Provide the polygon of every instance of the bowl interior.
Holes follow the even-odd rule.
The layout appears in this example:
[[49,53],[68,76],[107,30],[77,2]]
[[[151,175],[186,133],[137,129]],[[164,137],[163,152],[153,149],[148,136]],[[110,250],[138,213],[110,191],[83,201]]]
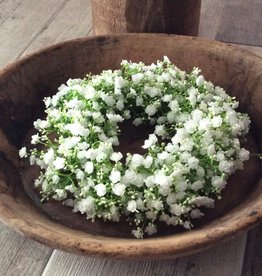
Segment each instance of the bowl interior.
[[[32,127],[32,122],[39,117],[43,116],[43,97],[56,93],[57,87],[70,78],[82,78],[88,73],[96,74],[106,69],[118,69],[122,58],[136,62],[142,61],[149,64],[161,58],[165,55],[181,69],[189,71],[194,67],[199,67],[206,79],[226,89],[229,94],[236,97],[240,104],[239,110],[249,113],[252,121],[252,127],[248,146],[252,152],[262,152],[262,59],[245,51],[220,43],[195,38],[156,34],[131,34],[129,35],[96,37],[71,41],[60,44],[39,52],[12,65],[0,73],[0,161],[1,165],[0,174],[0,207],[2,211],[0,218],[28,235],[47,244],[72,251],[95,254],[135,258],[141,256],[146,258],[179,256],[199,250],[249,227],[258,221],[262,215],[262,188],[260,164],[257,158],[251,158],[244,171],[233,177],[222,201],[217,203],[216,212],[208,212],[207,220],[193,231],[174,234],[174,229],[163,229],[159,237],[140,241],[136,241],[120,233],[126,233],[126,224],[114,225],[99,223],[92,225],[84,220],[73,215],[70,210],[61,209],[56,203],[42,205],[37,195],[32,188],[32,180],[37,170],[25,166],[18,158],[17,151],[22,146]],[[66,226],[51,219],[51,213],[53,218],[71,227]],[[39,210],[40,207],[49,217]],[[212,230],[215,235],[211,236]]]

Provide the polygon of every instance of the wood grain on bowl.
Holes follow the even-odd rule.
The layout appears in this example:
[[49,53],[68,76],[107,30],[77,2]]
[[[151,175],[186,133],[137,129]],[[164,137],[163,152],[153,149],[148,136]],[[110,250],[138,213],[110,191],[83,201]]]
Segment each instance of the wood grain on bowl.
[[[58,86],[69,78],[84,77],[86,73],[98,73],[105,69],[113,69],[118,68],[121,60],[126,59],[138,62],[152,63],[166,55],[179,67],[188,71],[197,66],[201,68],[205,78],[225,88],[230,95],[236,96],[240,103],[240,110],[247,112],[250,116],[252,121],[252,129],[250,141],[250,145],[253,151],[262,151],[262,76],[261,72],[262,64],[262,59],[245,51],[220,43],[195,38],[169,35],[151,34],[130,34],[87,38],[62,43],[43,50],[12,65],[0,73],[0,118],[6,118],[0,121],[1,140],[7,145],[0,148],[1,153],[0,158],[7,168],[0,171],[0,219],[30,237],[51,246],[78,253],[121,258],[142,258],[149,259],[170,258],[185,255],[202,250],[254,226],[262,218],[262,191],[261,164],[256,158],[252,158],[242,173],[235,180],[224,200],[233,200],[235,204],[227,206],[223,203],[220,207],[221,213],[214,219],[206,221],[194,230],[172,234],[141,240],[137,240],[119,235],[121,226],[104,224],[91,228],[87,226],[82,230],[83,224],[78,222],[79,228],[74,229],[54,220],[40,210],[36,203],[31,200],[30,187],[34,170],[27,174],[23,174],[25,167],[22,162],[18,165],[17,152],[32,127],[32,122],[38,117],[43,115],[42,97],[54,94]],[[55,209],[60,217],[60,207],[47,205],[54,215]],[[18,170],[23,177],[26,189],[24,189]],[[70,210],[67,214],[70,222],[73,215]],[[110,236],[105,233],[109,231],[114,234]],[[127,231],[124,224],[121,231]]]

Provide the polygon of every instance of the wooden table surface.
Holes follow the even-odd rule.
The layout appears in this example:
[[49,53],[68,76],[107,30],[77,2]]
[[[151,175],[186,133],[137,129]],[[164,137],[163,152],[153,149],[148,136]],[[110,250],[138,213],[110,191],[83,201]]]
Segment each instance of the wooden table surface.
[[[11,229],[7,226],[0,224],[0,276],[13,276],[17,275],[36,276],[43,275],[47,276],[100,275],[167,275],[198,275],[205,276],[214,275],[237,276],[262,275],[262,225],[229,241],[220,244],[204,252],[183,258],[165,261],[141,261],[133,262],[93,258],[74,255],[47,247],[29,239]],[[39,49],[57,42],[78,37],[88,36],[92,34],[91,0],[0,0],[0,69],[11,62]],[[262,0],[202,0],[202,10],[199,36],[201,36],[237,44],[246,49],[262,56]]]

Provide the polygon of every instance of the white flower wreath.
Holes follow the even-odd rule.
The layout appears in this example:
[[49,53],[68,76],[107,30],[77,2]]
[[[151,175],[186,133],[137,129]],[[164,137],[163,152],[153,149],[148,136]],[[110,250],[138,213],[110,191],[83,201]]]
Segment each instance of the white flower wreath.
[[[131,233],[138,238],[143,238],[144,234],[152,235],[157,232],[157,222],[162,221],[169,225],[181,225],[188,229],[192,227],[191,219],[202,217],[201,207],[213,208],[215,199],[220,197],[221,190],[225,187],[228,177],[237,169],[243,169],[243,162],[249,158],[249,152],[240,146],[240,138],[248,132],[250,121],[248,116],[235,111],[239,103],[221,88],[205,80],[197,67],[189,74],[180,70],[165,57],[163,61],[147,66],[143,63],[134,63],[122,61],[120,70],[113,71],[107,70],[98,75],[89,75],[84,79],[69,79],[67,84],[60,87],[58,93],[51,98],[44,98],[47,116],[45,120],[38,119],[33,125],[39,132],[32,136],[32,144],[43,144],[45,148],[40,150],[35,147],[27,152],[26,147],[20,150],[20,157],[30,156],[30,163],[39,165],[42,169],[39,177],[34,184],[40,188],[43,199],[53,198],[73,207],[73,212],[80,212],[93,221],[98,217],[106,220],[119,221],[121,216],[127,216],[136,228]],[[116,152],[114,147],[119,145],[120,123],[131,119],[134,125],[149,124],[155,126],[155,130],[144,142],[143,148],[148,150],[145,155],[128,153],[124,162],[122,152]]]

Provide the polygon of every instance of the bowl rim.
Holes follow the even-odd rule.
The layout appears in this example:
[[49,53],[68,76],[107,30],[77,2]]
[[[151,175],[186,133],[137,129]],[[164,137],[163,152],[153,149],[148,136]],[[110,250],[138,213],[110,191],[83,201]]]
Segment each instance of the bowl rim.
[[[220,227],[212,228],[213,222],[209,223],[203,228],[183,233],[177,240],[178,234],[161,237],[156,237],[139,240],[119,238],[113,238],[85,233],[79,230],[72,229],[52,220],[46,216],[41,214],[39,216],[39,221],[32,220],[29,212],[29,216],[20,217],[19,214],[25,210],[27,206],[21,206],[21,200],[13,198],[11,194],[4,192],[0,189],[0,220],[13,228],[31,238],[49,246],[59,248],[73,253],[86,254],[104,257],[112,257],[122,259],[165,259],[192,254],[208,248],[222,241],[230,238],[255,226],[262,218],[262,178],[258,182],[259,194],[253,193],[242,203],[231,210],[231,213],[236,213],[240,211],[244,211],[247,206],[252,206],[254,212],[243,216],[239,216],[238,222],[231,223],[227,220],[228,223]],[[0,70],[0,79],[6,77],[20,67],[35,57],[43,55],[53,50],[72,44],[78,44],[99,39],[109,39],[123,37],[144,37],[148,39],[153,36],[170,37],[175,40],[180,39],[190,41],[194,40],[203,43],[214,45],[226,49],[233,49],[244,55],[251,60],[258,61],[262,64],[262,58],[246,50],[233,45],[204,38],[186,36],[163,34],[134,34],[121,34],[92,36],[85,38],[79,38],[58,43],[34,52],[11,64]],[[61,238],[61,233],[71,235],[75,235],[70,241],[66,236]],[[44,224],[45,219],[50,220],[50,223],[47,228]],[[230,215],[225,214],[220,218],[224,219]],[[52,231],[52,227],[62,232],[58,232]],[[38,211],[34,210],[36,218]],[[251,199],[255,199],[254,203]],[[64,232],[62,230],[66,228]]]
[[257,58],[262,60],[262,56],[260,56],[243,48],[238,47],[237,44],[228,43],[215,40],[210,38],[202,37],[189,36],[173,34],[157,33],[115,33],[117,34],[94,35],[86,37],[81,37],[67,40],[52,44],[46,47],[41,48],[33,51],[18,59],[0,68],[0,76],[4,75],[11,72],[15,67],[20,66],[25,63],[33,57],[47,53],[53,50],[58,49],[64,46],[64,45],[68,45],[78,43],[82,43],[91,40],[99,39],[104,39],[124,37],[147,37],[148,39],[155,36],[166,37],[171,37],[179,39],[197,40],[197,41],[215,45],[233,48],[235,50],[243,53],[251,58]]

